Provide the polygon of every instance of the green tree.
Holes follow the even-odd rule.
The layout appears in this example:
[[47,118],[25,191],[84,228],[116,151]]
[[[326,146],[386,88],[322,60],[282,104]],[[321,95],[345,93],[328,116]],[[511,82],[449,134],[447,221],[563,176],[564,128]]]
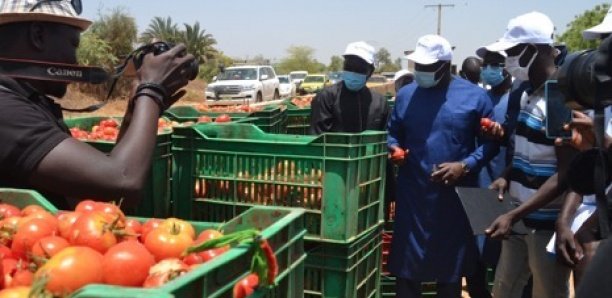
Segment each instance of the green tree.
[[398,69],[398,70],[402,68],[402,59],[398,57],[395,61],[394,63]]
[[77,58],[80,64],[84,65],[103,66],[110,67],[118,62],[118,58],[112,54],[112,49],[109,43],[102,39],[91,31],[87,31],[81,35],[81,39],[79,47],[77,50]]
[[110,47],[110,52],[116,57],[124,57],[133,51],[133,47],[137,39],[137,26],[135,20],[125,9],[119,7],[114,9],[108,14],[104,15],[100,15],[98,19],[92,24],[90,31],[98,37],[106,42]]
[[209,59],[204,63],[200,65],[199,77],[204,80],[208,82],[212,81],[213,77],[218,75],[221,64],[225,67],[230,67],[233,63],[233,59],[225,55],[221,52],[217,52],[213,58]]
[[376,66],[377,68],[387,64],[392,64],[390,52],[385,48],[380,48],[375,55],[375,60]]
[[200,63],[204,63],[209,59],[214,58],[217,52],[214,46],[217,42],[211,34],[206,33],[206,29],[201,29],[198,21],[192,26],[188,24],[184,24],[185,30],[181,32],[180,37],[180,42],[184,43],[187,48],[187,52],[192,54],[199,59]]
[[[304,70],[313,73],[321,71],[321,63],[317,62],[314,58],[314,49],[307,46],[292,46],[287,49],[288,56],[282,59],[277,68],[277,73],[288,73],[292,71],[300,70]],[[324,64],[322,68],[325,68]]]
[[150,43],[154,41],[162,41],[171,42],[175,43],[181,41],[181,32],[178,28],[177,24],[173,23],[171,17],[164,18],[160,17],[154,17],[148,27],[141,35],[139,41],[142,43]]
[[567,29],[558,39],[558,41],[563,42],[567,45],[568,50],[571,52],[586,49],[596,48],[599,44],[598,40],[587,41],[582,38],[582,31],[598,24],[603,20],[610,6],[609,4],[596,5],[595,8],[586,11],[580,15],[575,16],[574,20],[568,24]]
[[339,71],[343,69],[343,58],[340,56],[336,56],[336,55],[331,57],[331,61],[328,67],[328,70],[331,71]]

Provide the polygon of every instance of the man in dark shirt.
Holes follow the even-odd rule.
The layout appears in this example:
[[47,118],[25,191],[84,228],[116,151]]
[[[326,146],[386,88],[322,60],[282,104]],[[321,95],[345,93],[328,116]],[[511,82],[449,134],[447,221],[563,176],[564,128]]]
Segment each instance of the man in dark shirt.
[[[121,130],[118,143],[110,154],[105,154],[84,143],[71,138],[68,130],[62,119],[61,107],[53,101],[65,96],[67,83],[48,80],[19,79],[0,74],[0,187],[32,188],[46,194],[58,208],[67,208],[65,197],[113,200],[123,198],[126,208],[135,205],[140,197],[140,192],[145,182],[152,160],[157,131],[157,120],[161,112],[184,94],[180,89],[188,82],[185,66],[194,59],[192,55],[186,55],[184,46],[180,45],[165,53],[155,56],[148,54],[138,72],[136,94],[130,101]],[[9,0],[0,2],[0,58],[36,61],[49,63],[76,64],[76,51],[80,41],[80,33],[88,28],[91,22],[77,16],[81,10],[80,1],[20,1]]]
[[343,81],[326,88],[317,95],[312,103],[310,134],[319,134],[327,132],[361,132],[365,130],[385,130],[389,108],[388,104],[382,95],[372,91],[365,85],[367,80],[372,74],[374,70],[374,48],[365,42],[355,42],[348,45],[344,54]]

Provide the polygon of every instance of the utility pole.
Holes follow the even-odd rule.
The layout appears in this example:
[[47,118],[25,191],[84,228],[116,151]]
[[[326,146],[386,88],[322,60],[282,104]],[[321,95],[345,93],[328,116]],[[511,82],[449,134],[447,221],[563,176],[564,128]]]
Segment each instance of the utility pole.
[[450,4],[442,4],[440,3],[436,5],[425,5],[424,7],[426,8],[437,7],[438,17],[437,35],[441,35],[441,27],[442,13],[442,9],[446,7],[453,7],[456,5]]

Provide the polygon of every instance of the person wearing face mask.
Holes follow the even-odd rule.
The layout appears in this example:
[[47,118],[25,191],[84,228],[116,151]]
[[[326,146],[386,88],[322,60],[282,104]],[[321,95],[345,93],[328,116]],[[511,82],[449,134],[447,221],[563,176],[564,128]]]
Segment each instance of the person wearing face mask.
[[349,132],[354,133],[369,130],[384,130],[389,112],[389,106],[384,96],[369,89],[366,85],[366,81],[372,74],[374,70],[374,64],[375,48],[363,41],[350,43],[345,50],[343,72],[341,81],[322,90],[313,100],[311,106],[311,121],[310,134],[318,134],[329,132]]
[[[554,147],[554,140],[547,138],[545,133],[546,105],[544,94],[544,85],[547,80],[553,79],[556,71],[555,59],[559,52],[553,47],[554,24],[546,15],[538,12],[530,12],[510,20],[505,35],[499,40],[485,48],[490,51],[506,53],[505,67],[512,76],[528,84],[529,88],[520,93],[516,90],[510,94],[507,115],[507,131],[512,132],[511,152],[512,162],[502,176],[491,184],[491,188],[499,191],[501,197],[505,191],[509,191],[516,208],[498,217],[485,231],[491,238],[504,239],[499,263],[497,267],[493,292],[494,297],[520,297],[530,274],[533,278],[532,296],[545,298],[569,297],[569,268],[547,255],[546,246],[553,234],[566,186],[565,179],[569,163],[575,152],[570,146]],[[510,235],[512,224],[520,219],[530,231],[525,235]]]
[[[511,77],[504,68],[505,57],[501,53],[487,51],[484,47],[476,51],[477,55],[483,59],[480,74],[481,80],[488,88],[487,93],[494,108],[494,117],[492,120],[502,124],[505,120],[509,91],[512,84]],[[486,276],[487,272],[487,267],[495,268],[498,260],[501,249],[501,242],[496,240],[488,239],[483,235],[476,235],[476,242],[479,249],[480,255],[476,262],[474,271],[472,275],[466,277],[468,292],[472,298],[492,297],[488,288]],[[483,167],[479,174],[479,188],[488,188],[494,180],[501,176],[506,167],[506,147],[497,141],[493,145],[497,147],[499,151],[490,162]]]
[[439,35],[425,35],[418,40],[414,53],[407,55],[408,59],[415,62],[414,83],[400,88],[388,125],[388,146],[392,152],[407,152],[404,154],[393,154],[391,159],[400,166],[397,180],[395,224],[388,269],[397,279],[397,297],[421,297],[421,281],[436,281],[438,297],[461,297],[461,276],[469,275],[477,253],[472,232],[465,213],[455,190],[455,186],[477,186],[479,170],[492,156],[492,148],[489,141],[476,142],[480,136],[480,119],[493,117],[492,103],[483,89],[461,78],[451,75],[452,50],[448,41]]

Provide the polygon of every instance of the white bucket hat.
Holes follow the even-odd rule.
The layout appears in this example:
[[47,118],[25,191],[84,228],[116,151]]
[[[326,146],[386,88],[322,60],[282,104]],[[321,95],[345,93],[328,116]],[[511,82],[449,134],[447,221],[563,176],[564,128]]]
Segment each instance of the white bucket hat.
[[80,0],[2,0],[0,6],[0,25],[23,22],[47,22],[64,24],[76,27],[83,31],[90,26],[92,22],[88,20],[79,17],[81,3]]

